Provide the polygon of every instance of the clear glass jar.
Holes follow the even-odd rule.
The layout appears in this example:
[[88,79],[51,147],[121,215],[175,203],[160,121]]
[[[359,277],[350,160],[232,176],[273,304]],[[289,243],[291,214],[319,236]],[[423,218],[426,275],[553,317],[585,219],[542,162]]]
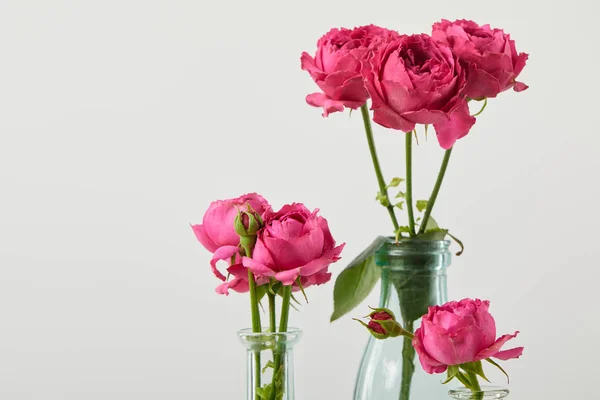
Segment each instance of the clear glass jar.
[[245,329],[238,332],[238,336],[247,350],[247,400],[294,400],[294,393],[293,348],[301,337],[302,331],[295,328],[289,328],[287,332],[277,333],[268,332],[269,328],[263,328],[264,332],[258,333],[252,332],[252,329]]
[[463,388],[453,389],[448,392],[450,398],[456,400],[492,400],[505,399],[509,394],[509,390],[505,388],[501,387],[482,387],[482,390],[479,392],[473,392],[467,388]]
[[[398,242],[391,240],[375,254],[375,262],[381,269],[381,290],[379,306],[390,309],[404,328],[412,332],[419,327],[421,317],[427,313],[429,306],[447,302],[447,291],[446,268],[450,265],[451,257],[449,249],[450,241],[403,240]],[[402,337],[380,340],[370,337],[361,362],[354,390],[354,400],[427,400],[444,398],[448,389],[441,384],[440,376],[426,374],[421,367],[410,340]]]

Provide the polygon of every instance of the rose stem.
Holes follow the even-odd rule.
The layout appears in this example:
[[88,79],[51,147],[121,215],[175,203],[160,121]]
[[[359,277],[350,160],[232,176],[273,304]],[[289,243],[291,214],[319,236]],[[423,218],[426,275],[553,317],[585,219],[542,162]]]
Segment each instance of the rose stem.
[[427,205],[419,231],[419,235],[425,231],[433,207],[437,198],[448,164],[453,148],[449,148],[451,149],[446,150],[444,156],[438,175],[436,182],[430,197],[428,201]]
[[[411,383],[415,368],[414,366],[415,350],[412,344],[412,340],[407,337],[403,337],[403,346],[402,355],[403,359],[400,395],[400,400],[409,400],[410,398]],[[406,321],[404,329],[412,333],[414,328],[413,321]]]
[[275,332],[276,332],[276,295],[272,293],[268,290],[267,293],[269,304],[270,327],[270,332],[274,333]]
[[374,141],[369,110],[366,103],[360,107],[369,148],[377,179],[381,195],[388,199],[387,209],[395,229],[396,232],[399,228],[393,205],[389,204],[389,200],[388,193],[379,162]]
[[477,375],[473,372],[467,372],[468,379],[471,384],[470,388],[473,394],[472,399],[475,400],[479,400],[483,399],[483,393],[480,386]]
[[406,189],[405,200],[407,208],[409,222],[410,236],[416,236],[415,229],[414,214],[412,198],[412,137],[413,131],[405,133],[406,164]]
[[[252,326],[253,332],[261,332],[261,326],[256,287],[255,279],[253,274],[249,268],[248,273],[249,287],[251,308],[252,322]],[[258,390],[261,385],[261,355],[259,351],[256,351],[254,355],[255,361],[255,387],[256,399],[259,400]]]
[[[279,373],[280,368],[286,368],[283,364],[285,355],[285,345],[283,346],[283,350],[280,354],[279,343],[276,343],[275,347],[277,351],[274,355],[274,361],[270,400],[274,400],[277,398],[277,394],[282,394],[285,389],[284,387],[278,387],[276,380],[278,376],[284,377],[284,373],[280,374]],[[287,332],[288,326],[290,303],[292,291],[292,285],[283,286],[281,311],[279,327],[279,333]]]

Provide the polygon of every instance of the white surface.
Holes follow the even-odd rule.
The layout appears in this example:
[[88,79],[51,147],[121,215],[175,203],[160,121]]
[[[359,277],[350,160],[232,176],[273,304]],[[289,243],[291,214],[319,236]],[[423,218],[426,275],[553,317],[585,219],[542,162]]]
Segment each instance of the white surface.
[[[338,241],[348,243],[343,260],[332,269],[337,272],[377,235],[390,231],[386,213],[374,200],[376,187],[359,115],[338,114],[324,120],[303,98],[317,88],[300,66],[301,51],[314,51],[316,40],[331,27],[374,23],[407,33],[428,32],[432,23],[441,18],[467,18],[505,28],[531,57],[521,79],[531,86],[525,93],[506,93],[491,102],[470,135],[457,144],[434,215],[468,246],[463,257],[454,259],[450,275],[450,297],[479,296],[491,299],[500,332],[523,331],[515,343],[526,346],[523,358],[505,364],[512,377],[513,398],[554,400],[582,396],[596,388],[600,320],[597,307],[598,271],[598,127],[599,62],[595,2],[579,0],[548,4],[535,1],[311,1],[295,2],[269,1],[0,1],[0,369],[0,397],[13,400],[128,399],[243,399],[244,353],[234,333],[249,324],[246,296],[219,297],[212,291],[218,282],[208,270],[209,255],[195,239],[187,223],[199,222],[210,201],[258,190],[276,206],[296,200],[321,209]],[[366,332],[348,318],[329,325],[333,285],[309,290],[310,302],[291,322],[307,331],[297,354],[298,399],[349,399]],[[428,195],[443,152],[432,140],[415,149],[416,198]],[[387,177],[403,174],[402,135],[376,127],[376,136]]]

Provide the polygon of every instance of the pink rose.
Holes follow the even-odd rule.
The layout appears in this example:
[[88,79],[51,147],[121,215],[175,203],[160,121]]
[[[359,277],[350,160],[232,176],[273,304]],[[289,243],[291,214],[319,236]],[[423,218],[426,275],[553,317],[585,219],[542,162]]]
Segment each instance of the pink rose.
[[433,40],[426,34],[399,37],[379,47],[368,62],[364,64],[363,73],[367,89],[372,99],[373,120],[382,126],[407,132],[413,131],[416,124],[432,124],[436,131],[439,144],[445,149],[451,148],[456,140],[466,136],[476,119],[470,115],[466,99],[462,94],[466,83],[465,72],[449,47]]
[[517,336],[518,332],[513,335],[504,335],[496,340],[496,328],[495,321],[488,311],[489,307],[489,301],[465,299],[458,302],[450,302],[440,306],[429,307],[428,314],[423,317],[421,326],[414,334],[413,345],[419,355],[420,362],[425,371],[431,374],[445,372],[448,366],[480,361],[492,357],[502,360],[506,360],[519,357],[523,351],[523,347],[500,351],[501,347],[509,340]]
[[250,193],[234,199],[216,201],[211,204],[205,214],[201,225],[191,225],[197,238],[204,247],[213,254],[210,264],[213,272],[220,280],[227,281],[226,277],[218,270],[216,265],[219,260],[225,260],[230,265],[228,272],[233,278],[218,287],[217,292],[227,294],[228,288],[240,292],[248,292],[248,278],[240,268],[242,268],[239,253],[240,236],[235,231],[234,222],[239,209],[246,209],[249,205],[257,214],[262,215],[271,210],[269,203],[261,196],[255,193]]
[[498,94],[512,87],[518,92],[529,88],[524,84],[515,80],[525,66],[528,55],[524,53],[517,53],[514,41],[510,39],[510,35],[499,29],[493,29],[488,25],[479,26],[475,22],[466,20],[458,20],[454,22],[443,20],[433,25],[433,39],[449,45],[467,69],[467,84],[464,90],[467,97],[474,99],[493,98]]
[[291,205],[287,205],[277,212],[267,212],[264,217],[265,226],[259,233],[252,257],[243,257],[243,265],[253,271],[255,275],[263,277],[274,277],[285,285],[292,285],[299,276],[303,285],[308,285],[324,283],[330,279],[330,275],[327,271],[328,266],[338,260],[344,244],[336,247],[335,242],[330,232],[326,219],[317,215],[318,211],[310,212],[304,205],[295,203]]
[[352,29],[333,29],[323,36],[317,43],[317,51],[314,58],[304,51],[301,57],[302,70],[307,70],[322,91],[308,95],[306,99],[307,103],[316,107],[323,107],[325,118],[330,112],[343,111],[345,106],[355,110],[362,106],[368,98],[368,94],[364,86],[361,74],[361,63],[371,48],[393,37],[397,37],[398,33],[373,25]]

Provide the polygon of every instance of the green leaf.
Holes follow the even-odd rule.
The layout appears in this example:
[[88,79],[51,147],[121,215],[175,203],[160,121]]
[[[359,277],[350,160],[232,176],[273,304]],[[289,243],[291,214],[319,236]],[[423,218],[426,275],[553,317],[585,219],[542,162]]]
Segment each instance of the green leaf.
[[397,195],[396,194],[395,198],[405,198],[405,193],[401,191],[399,191]]
[[509,376],[505,370],[497,363],[492,359],[491,358],[487,358],[486,361],[498,368],[507,378],[507,382],[510,383],[510,379]]
[[427,208],[428,200],[417,200],[416,203],[416,207],[419,212],[421,212]]
[[386,188],[395,187],[399,186],[405,179],[398,177],[394,177],[386,187]]
[[447,373],[448,379],[441,384],[446,384],[453,380],[457,375],[459,373],[459,369],[458,366],[454,365],[452,365],[448,367]]
[[336,280],[334,290],[334,310],[329,321],[333,322],[349,312],[361,303],[369,294],[379,279],[381,274],[380,268],[375,265],[374,253],[379,250],[389,239],[380,236],[366,249],[353,260],[341,273]]
[[477,362],[465,363],[460,365],[460,369],[461,368],[466,371],[469,372],[473,373],[481,377],[486,381],[489,382],[488,378],[486,377],[482,367],[482,362],[480,361],[475,361]]
[[380,192],[378,192],[376,198],[380,203],[382,205],[385,207],[387,207],[390,205],[388,197]]
[[425,227],[425,231],[432,230],[438,228],[439,228],[439,226],[436,220],[431,216],[430,216],[427,222],[427,226]]
[[256,389],[256,393],[260,399],[267,400],[269,400],[271,396],[272,388],[272,387],[271,383],[270,383],[260,388]]
[[396,231],[395,233],[399,233],[397,232],[404,233],[410,233],[410,227],[408,226],[400,226]]
[[400,201],[402,202],[397,203],[394,205],[395,207],[401,209],[399,210],[403,210],[403,206],[404,202]]
[[418,235],[419,238],[423,240],[443,240],[449,231],[445,229],[439,228],[430,229],[422,234]]

